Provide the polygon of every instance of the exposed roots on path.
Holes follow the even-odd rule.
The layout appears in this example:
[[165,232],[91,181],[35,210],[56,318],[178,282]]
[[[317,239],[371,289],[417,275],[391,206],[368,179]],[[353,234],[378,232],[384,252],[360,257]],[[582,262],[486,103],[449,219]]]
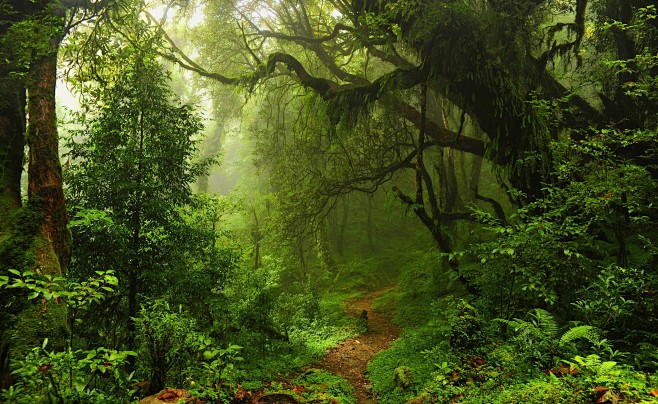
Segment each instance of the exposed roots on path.
[[376,401],[373,396],[371,383],[367,375],[367,366],[377,353],[390,347],[392,342],[398,338],[400,331],[386,314],[376,312],[371,309],[374,301],[385,292],[393,288],[389,287],[352,300],[348,303],[346,308],[349,314],[357,318],[361,316],[364,309],[367,313],[368,321],[368,331],[359,337],[347,339],[339,343],[337,347],[330,349],[317,366],[319,368],[343,377],[354,387],[357,403],[375,403]]

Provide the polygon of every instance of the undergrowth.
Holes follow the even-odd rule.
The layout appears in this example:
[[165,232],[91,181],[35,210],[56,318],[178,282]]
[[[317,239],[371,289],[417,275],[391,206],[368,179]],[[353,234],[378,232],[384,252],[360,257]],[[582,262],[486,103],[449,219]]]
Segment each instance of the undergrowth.
[[[658,402],[658,378],[653,371],[645,372],[632,363],[638,363],[637,355],[644,355],[644,363],[652,363],[647,359],[656,347],[639,349],[636,355],[618,351],[604,333],[594,326],[564,322],[543,309],[531,309],[525,316],[511,319],[493,319],[484,314],[475,301],[468,301],[466,295],[458,293],[446,295],[446,288],[432,275],[436,269],[429,253],[414,255],[401,270],[398,287],[376,301],[372,308],[393,314],[397,324],[403,327],[403,334],[389,350],[380,352],[370,364],[368,370],[378,402],[385,404],[434,402],[443,403],[538,403],[589,403],[596,402],[641,403]],[[449,283],[446,276],[443,285]]]

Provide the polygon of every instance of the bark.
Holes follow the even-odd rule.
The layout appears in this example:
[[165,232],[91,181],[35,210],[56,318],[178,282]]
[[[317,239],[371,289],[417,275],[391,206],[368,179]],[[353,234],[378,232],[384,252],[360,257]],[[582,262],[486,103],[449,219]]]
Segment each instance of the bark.
[[[0,168],[0,211],[2,215],[21,206],[21,187],[20,183],[23,167],[25,140],[25,114],[26,98],[24,85],[14,79],[6,77],[0,80],[0,160],[3,164]],[[0,232],[5,231],[5,221],[0,217]]]
[[[144,110],[139,112],[139,145],[136,169],[136,195],[134,195],[135,204],[132,208],[131,227],[132,234],[130,248],[132,255],[128,276],[129,289],[128,294],[127,343],[128,349],[132,349],[135,343],[136,331],[135,319],[138,313],[138,297],[139,273],[143,267],[140,258],[142,226],[142,182],[143,178],[142,173],[142,159],[144,155],[145,128],[144,117]],[[131,361],[133,367],[135,363]]]
[[[21,208],[20,185],[26,141],[25,133],[26,123],[25,107],[27,106],[27,145],[29,149],[28,178],[28,207],[17,217],[4,216],[0,227],[3,237],[2,249],[10,255],[12,262],[2,262],[19,270],[34,269],[44,274],[59,275],[65,274],[70,256],[70,237],[67,227],[67,217],[62,182],[62,174],[59,157],[55,109],[55,95],[57,56],[61,35],[42,39],[47,46],[46,51],[35,55],[24,73],[25,81],[9,77],[9,73],[19,73],[17,66],[4,65],[0,87],[0,149],[2,163],[1,190],[1,209],[3,214]],[[27,302],[15,311],[11,324],[3,324],[1,332],[0,374],[4,388],[9,381],[7,374],[11,361],[19,360],[33,347],[41,343],[45,337],[50,338],[50,348],[64,349],[68,335],[66,306],[47,301],[47,316],[41,303]],[[44,11],[47,2],[11,2],[8,7],[14,6],[15,13],[10,13],[12,22],[30,18]],[[54,17],[61,17],[60,10],[55,10]]]
[[367,196],[367,234],[369,247],[370,251],[374,251],[373,230],[373,222],[372,218],[373,214],[373,203],[374,193],[368,193]]
[[65,273],[70,257],[70,234],[66,226],[68,220],[63,190],[62,171],[59,157],[55,107],[55,94],[57,62],[57,51],[61,38],[52,38],[51,43],[51,54],[43,57],[33,63],[30,69],[28,84],[28,113],[29,117],[28,130],[29,161],[28,170],[28,198],[30,207],[43,215],[40,232],[45,236],[58,260],[57,266],[48,261],[46,254],[37,252],[37,265],[44,267],[46,271],[61,274]]
[[252,212],[254,219],[254,226],[252,230],[252,237],[254,245],[254,269],[257,270],[260,266],[260,242],[263,237],[260,230],[259,222],[257,213],[255,207],[252,207]]

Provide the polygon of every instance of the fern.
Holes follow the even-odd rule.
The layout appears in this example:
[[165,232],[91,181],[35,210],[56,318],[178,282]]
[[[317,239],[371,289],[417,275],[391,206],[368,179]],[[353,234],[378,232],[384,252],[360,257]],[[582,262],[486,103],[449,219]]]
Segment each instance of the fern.
[[602,361],[599,355],[591,354],[586,357],[576,356],[575,355],[574,360],[581,368],[590,370],[598,377],[604,376],[612,371],[616,366],[618,362],[612,361]]
[[576,340],[580,339],[584,339],[593,344],[599,342],[599,334],[596,328],[592,326],[586,325],[580,325],[572,328],[565,332],[561,337],[559,341],[559,346],[564,346]]
[[529,315],[532,319],[531,321],[535,328],[540,331],[542,336],[546,339],[552,339],[556,337],[559,328],[557,323],[554,317],[550,313],[545,310],[537,308],[529,313]]
[[548,341],[555,338],[559,327],[553,316],[545,310],[539,308],[530,311],[526,317],[529,317],[529,321],[516,318],[511,320],[501,319],[496,319],[494,320],[505,324],[513,329],[517,334],[517,336],[524,336],[539,340]]
[[575,356],[574,360],[577,365],[583,368],[588,368],[592,369],[594,368],[598,368],[601,364],[600,356],[595,354],[590,354],[589,356],[583,357],[579,355]]
[[596,369],[595,369],[597,377],[600,377],[609,373],[617,364],[617,362],[613,361],[605,361]]

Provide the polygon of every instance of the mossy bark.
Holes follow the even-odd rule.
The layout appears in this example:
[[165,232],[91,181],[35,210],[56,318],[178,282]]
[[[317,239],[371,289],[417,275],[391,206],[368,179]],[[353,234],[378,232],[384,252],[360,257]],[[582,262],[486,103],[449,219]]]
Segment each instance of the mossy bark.
[[1,77],[0,82],[0,160],[2,164],[0,171],[0,234],[6,227],[8,214],[12,210],[21,206],[21,200],[20,183],[23,166],[23,162],[25,142],[25,108],[26,104],[25,87],[18,81],[9,77]]
[[[0,274],[5,275],[6,270],[10,267],[23,267],[16,265],[16,260],[23,262],[22,257],[26,249],[24,245],[18,246],[12,238],[13,231],[21,205],[21,188],[20,184],[23,167],[25,140],[25,126],[26,90],[24,84],[7,73],[0,76],[0,229]],[[0,290],[0,389],[9,387],[9,347],[8,332],[16,314],[11,311],[17,306],[8,292]]]
[[[26,82],[28,115],[27,144],[29,148],[28,181],[28,206],[21,209],[20,184],[25,142],[25,87],[6,81],[0,81],[0,92],[13,96],[10,102],[0,104],[0,152],[3,156],[0,202],[2,210],[0,217],[0,271],[4,274],[8,269],[31,270],[56,276],[65,274],[70,256],[70,234],[67,228],[67,217],[62,184],[62,173],[59,158],[55,108],[55,96],[57,53],[61,36],[44,39],[50,44],[49,53],[36,57],[30,65]],[[8,312],[2,314],[0,328],[0,387],[7,387],[10,360],[19,360],[30,349],[41,344],[44,338],[49,338],[51,348],[64,348],[67,338],[67,308],[51,301],[27,302],[25,291],[1,290],[0,302]]]
[[70,234],[66,226],[68,221],[63,190],[62,172],[59,156],[55,106],[55,95],[57,60],[57,50],[61,38],[51,38],[52,54],[43,57],[31,66],[28,87],[28,111],[29,115],[28,134],[29,157],[28,174],[28,201],[31,208],[44,213],[40,231],[48,241],[59,263],[51,262],[47,256],[48,251],[37,251],[37,264],[43,268],[44,272],[58,275],[64,273],[70,257]]

